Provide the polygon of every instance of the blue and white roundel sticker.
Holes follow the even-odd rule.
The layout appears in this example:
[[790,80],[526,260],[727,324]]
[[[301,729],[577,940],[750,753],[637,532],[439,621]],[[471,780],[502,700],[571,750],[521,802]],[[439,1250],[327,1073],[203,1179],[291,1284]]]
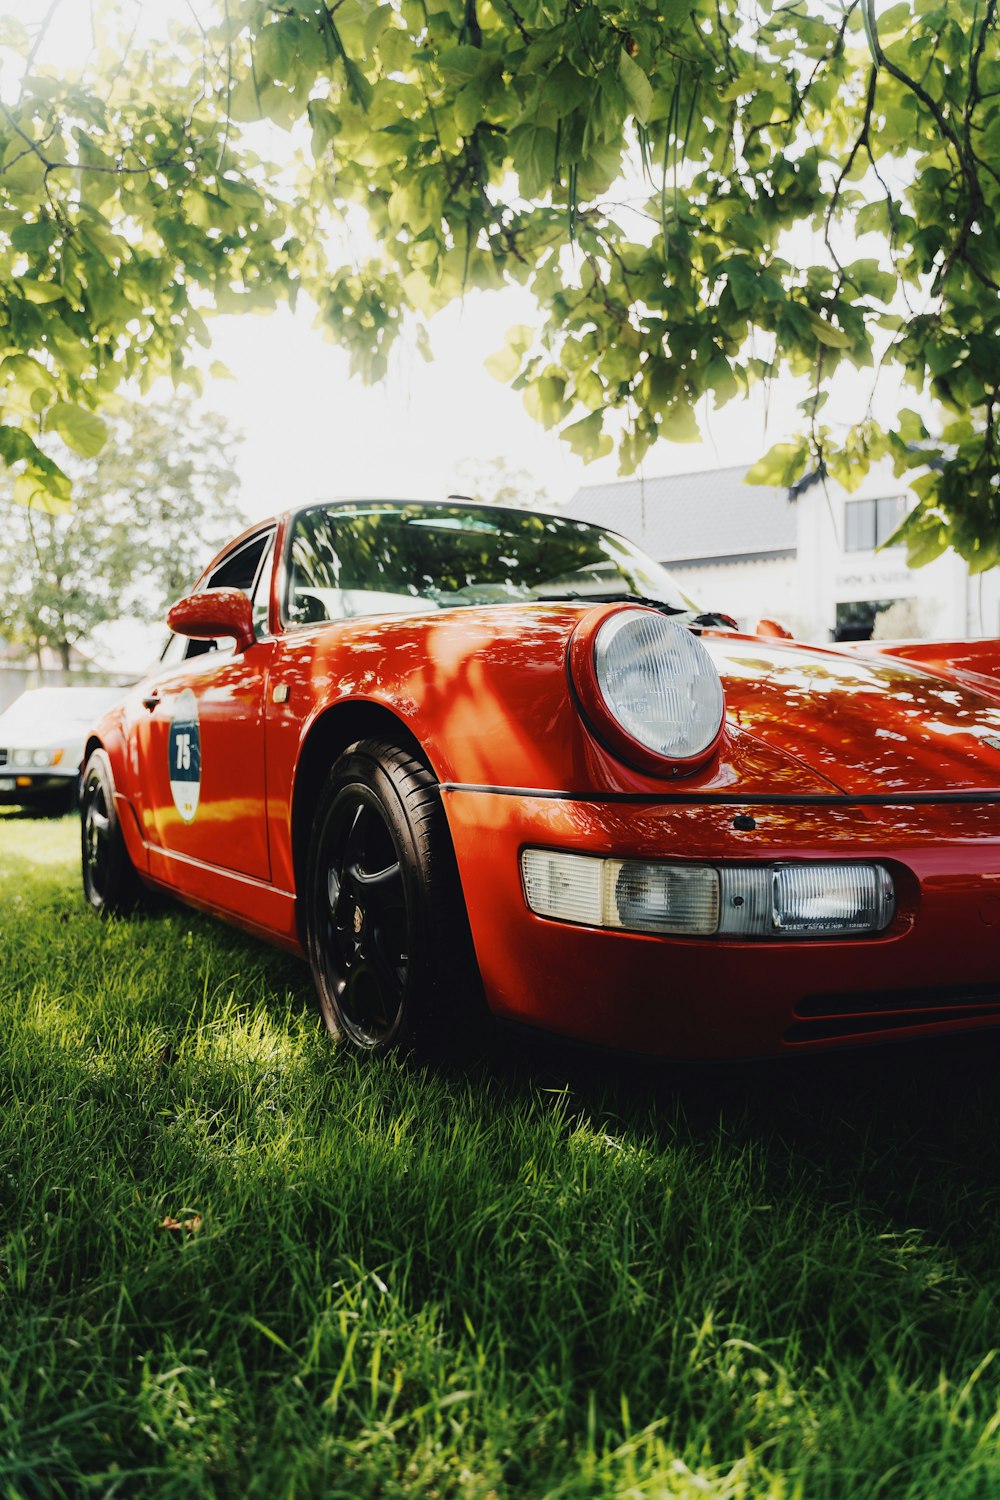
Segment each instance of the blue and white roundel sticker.
[[178,697],[174,706],[169,735],[169,780],[174,803],[181,818],[186,824],[192,822],[196,813],[199,799],[201,774],[200,759],[200,739],[197,701],[192,691],[184,690]]

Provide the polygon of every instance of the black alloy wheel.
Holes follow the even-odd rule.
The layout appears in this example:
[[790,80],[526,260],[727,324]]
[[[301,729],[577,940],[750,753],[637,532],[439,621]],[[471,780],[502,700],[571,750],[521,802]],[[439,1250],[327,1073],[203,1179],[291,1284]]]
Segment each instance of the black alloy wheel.
[[84,769],[80,799],[82,871],[84,893],[89,905],[101,916],[125,915],[133,910],[141,898],[143,888],[127,851],[118,818],[114,797],[114,783],[110,762],[104,750],[94,750]]
[[[307,948],[327,1029],[364,1055],[377,1055],[441,1039],[457,1018],[453,1002],[474,972],[468,926],[439,789],[429,769],[411,753],[387,742],[371,740],[357,743],[338,759],[320,796],[310,850],[307,883]],[[467,1016],[477,1009],[475,997],[465,999]]]

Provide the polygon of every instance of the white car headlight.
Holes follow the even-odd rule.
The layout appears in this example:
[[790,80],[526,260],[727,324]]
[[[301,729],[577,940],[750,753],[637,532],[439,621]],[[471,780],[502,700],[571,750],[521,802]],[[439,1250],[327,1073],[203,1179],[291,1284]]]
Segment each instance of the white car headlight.
[[596,635],[593,658],[598,684],[610,711],[631,736],[647,748],[670,759],[689,760],[702,754],[715,742],[722,724],[724,703],[722,687],[715,665],[699,639],[688,628],[652,611],[623,611],[607,620]]
[[632,607],[585,619],[574,634],[570,648],[571,673],[579,702],[593,729],[621,759],[660,774],[692,769],[705,761],[720,739],[724,717],[724,692],[715,664],[699,638],[685,626],[651,609]]
[[16,749],[12,751],[11,757],[12,763],[16,766],[25,767],[32,765],[33,753],[31,749]]
[[49,765],[51,760],[51,755],[49,751],[44,749],[37,749],[32,754],[31,758],[32,764],[36,767],[45,767]]

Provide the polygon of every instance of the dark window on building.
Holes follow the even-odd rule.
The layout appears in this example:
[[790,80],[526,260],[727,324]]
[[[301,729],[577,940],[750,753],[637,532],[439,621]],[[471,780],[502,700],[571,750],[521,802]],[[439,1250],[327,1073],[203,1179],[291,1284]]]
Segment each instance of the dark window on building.
[[853,601],[836,604],[836,624],[833,637],[835,641],[854,641],[871,639],[877,615],[891,606],[897,600],[882,600],[878,601]]
[[888,540],[907,514],[904,496],[848,501],[845,507],[845,551],[850,552],[873,550]]

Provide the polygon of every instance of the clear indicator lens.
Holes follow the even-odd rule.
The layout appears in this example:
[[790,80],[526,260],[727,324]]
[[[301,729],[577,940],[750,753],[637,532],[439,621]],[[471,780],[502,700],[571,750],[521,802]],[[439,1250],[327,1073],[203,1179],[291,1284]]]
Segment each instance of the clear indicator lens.
[[891,873],[879,864],[837,862],[776,866],[716,866],[609,859],[550,850],[526,849],[520,855],[526,902],[537,915],[568,922],[634,932],[684,936],[759,937],[783,938],[870,934],[885,931],[895,914],[895,894]]
[[604,861],[593,857],[535,849],[522,852],[522,874],[527,902],[530,908],[539,915],[589,925],[601,926],[603,911],[602,897]]
[[710,935],[718,928],[719,882],[717,871],[707,866],[673,866],[660,863],[609,860],[530,848],[522,853],[522,872],[527,903],[535,913],[560,920],[615,929],[681,935]]
[[773,924],[776,929],[789,933],[862,932],[882,930],[892,918],[895,904],[892,879],[882,867],[870,864],[844,865],[785,866],[775,870],[773,880]]
[[607,861],[606,865],[607,883],[613,882],[613,909],[608,913],[617,919],[607,924],[634,931],[697,935],[710,935],[717,930],[719,915],[719,880],[716,870],[705,866],[674,866],[631,861],[625,862]]
[[724,706],[722,686],[713,661],[698,638],[687,628],[649,610],[626,610],[613,615],[598,631],[594,648],[594,664],[598,683],[607,707],[630,736],[644,746],[670,759],[689,759],[705,752],[715,741],[722,722]]

